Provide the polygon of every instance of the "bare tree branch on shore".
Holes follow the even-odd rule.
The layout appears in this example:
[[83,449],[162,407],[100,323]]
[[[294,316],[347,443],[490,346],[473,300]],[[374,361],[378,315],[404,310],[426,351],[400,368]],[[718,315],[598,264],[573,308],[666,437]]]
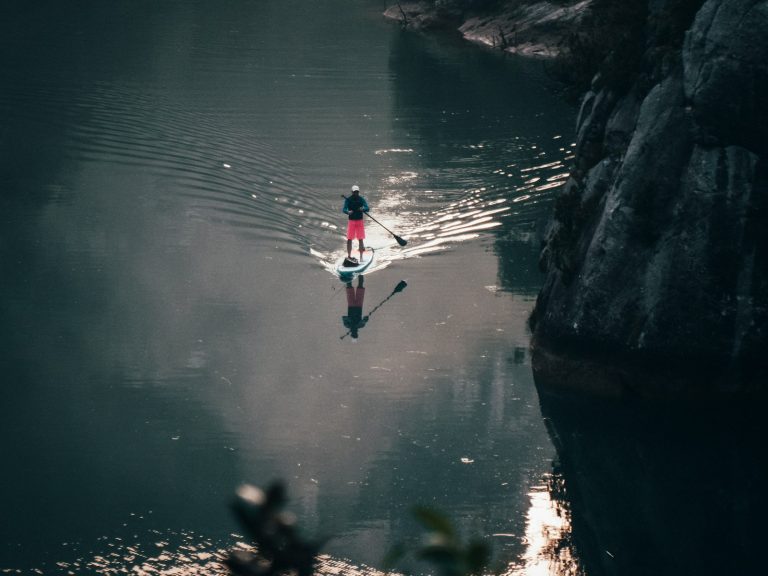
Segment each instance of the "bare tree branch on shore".
[[399,9],[402,16],[402,24],[403,28],[408,26],[408,19],[406,14],[403,8],[402,7],[400,2],[397,2],[398,9]]

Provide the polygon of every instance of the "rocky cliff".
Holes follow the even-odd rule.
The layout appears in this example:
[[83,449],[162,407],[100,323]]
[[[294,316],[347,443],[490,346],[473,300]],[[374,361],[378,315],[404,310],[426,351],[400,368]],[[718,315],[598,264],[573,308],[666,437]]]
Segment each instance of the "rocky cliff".
[[[645,43],[640,66],[624,85],[609,82],[599,74],[584,98],[577,124],[577,156],[573,173],[557,203],[555,217],[541,257],[546,279],[532,318],[534,371],[543,389],[590,390],[607,394],[663,395],[765,391],[768,335],[768,38],[768,0],[647,0]],[[661,30],[669,14],[674,12],[687,29],[679,44],[664,42]],[[684,3],[690,12],[673,9]]]

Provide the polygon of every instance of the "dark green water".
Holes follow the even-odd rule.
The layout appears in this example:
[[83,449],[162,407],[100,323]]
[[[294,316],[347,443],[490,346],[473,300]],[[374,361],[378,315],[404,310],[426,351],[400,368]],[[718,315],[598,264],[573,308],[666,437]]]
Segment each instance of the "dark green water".
[[[311,534],[331,534],[326,563],[379,565],[389,545],[419,533],[408,511],[417,502],[442,508],[466,531],[486,537],[511,574],[538,574],[564,553],[552,545],[568,538],[568,519],[552,500],[554,448],[544,424],[529,365],[526,323],[540,280],[536,265],[540,234],[568,169],[575,111],[554,94],[539,66],[444,39],[404,33],[381,17],[381,1],[183,1],[6,3],[0,22],[0,223],[0,461],[0,570],[52,573],[127,573],[140,567],[197,574],[239,538],[228,505],[236,485],[285,478],[300,524]],[[378,248],[376,269],[365,277],[364,313],[371,316],[355,341],[345,333],[346,288],[329,270],[343,249],[341,195],[359,183],[378,220],[409,241],[406,249],[370,220],[368,243]]]

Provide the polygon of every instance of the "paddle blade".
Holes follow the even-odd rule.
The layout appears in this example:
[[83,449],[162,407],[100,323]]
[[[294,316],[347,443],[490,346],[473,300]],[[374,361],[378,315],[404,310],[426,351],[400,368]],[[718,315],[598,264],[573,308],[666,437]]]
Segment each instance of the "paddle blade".
[[398,293],[405,289],[407,285],[406,281],[402,280],[397,284],[397,285],[393,291],[393,293]]
[[407,245],[407,241],[401,237],[396,235],[394,235],[394,237],[397,242],[400,246],[405,246]]

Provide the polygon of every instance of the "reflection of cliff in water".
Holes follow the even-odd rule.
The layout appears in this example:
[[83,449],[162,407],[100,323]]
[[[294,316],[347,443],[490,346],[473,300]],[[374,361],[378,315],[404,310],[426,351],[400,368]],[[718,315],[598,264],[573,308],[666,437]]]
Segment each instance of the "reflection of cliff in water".
[[672,406],[652,408],[634,403],[588,403],[541,394],[542,409],[558,451],[572,514],[572,536],[588,575],[664,575],[747,574],[760,573],[764,529],[766,463],[762,443],[766,430],[757,411],[738,407],[698,407],[684,411]]

